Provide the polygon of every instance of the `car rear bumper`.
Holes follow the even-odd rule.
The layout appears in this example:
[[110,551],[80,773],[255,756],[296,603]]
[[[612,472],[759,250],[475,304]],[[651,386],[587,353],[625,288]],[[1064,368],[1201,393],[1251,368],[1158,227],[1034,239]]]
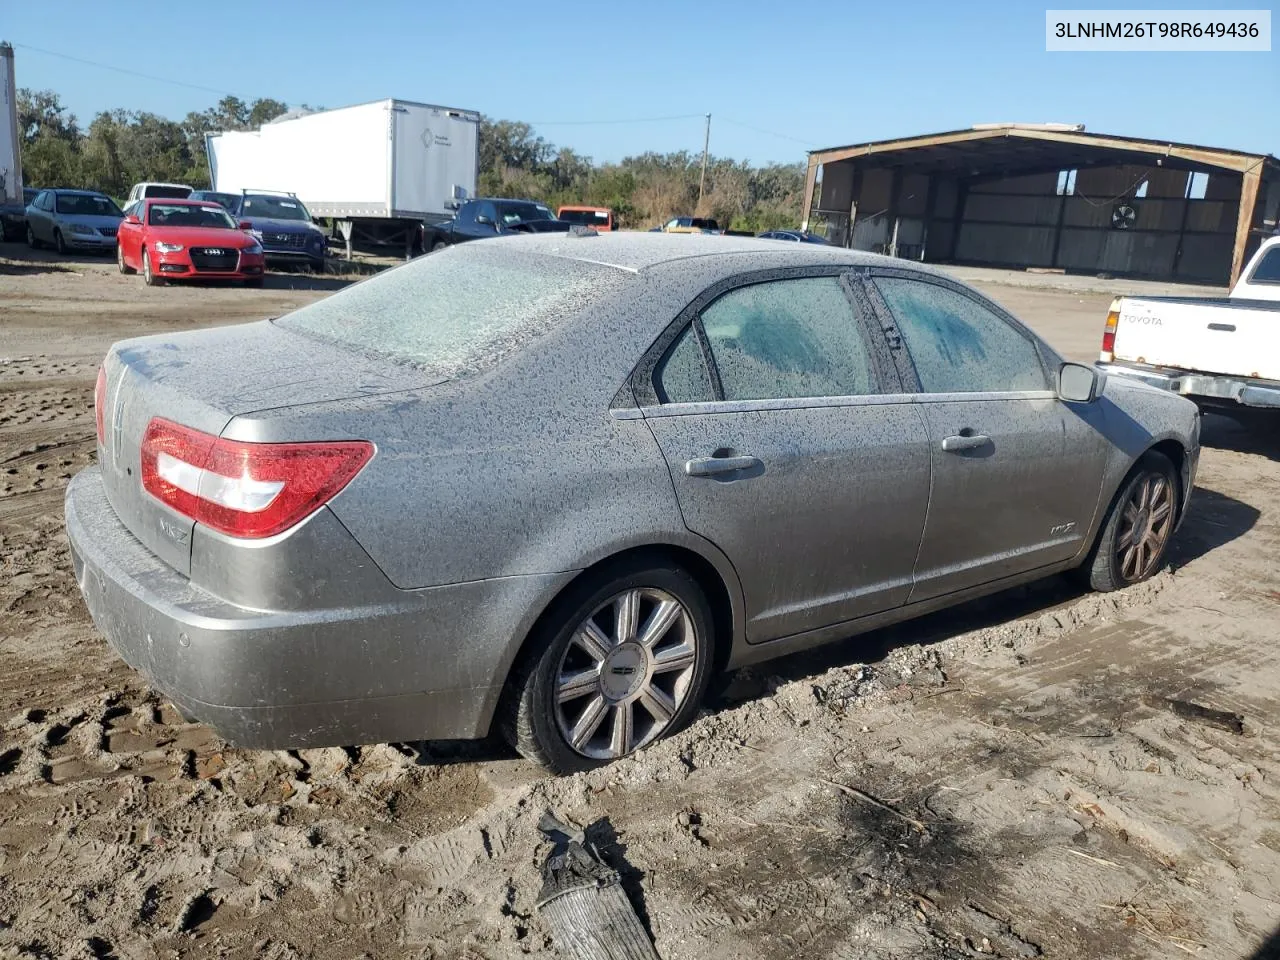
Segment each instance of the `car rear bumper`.
[[266,612],[237,606],[200,589],[155,556],[124,527],[109,504],[99,469],[82,470],[69,484],[65,501],[66,524],[75,575],[94,623],[118,654],[190,717],[206,722],[233,744],[252,748],[285,749],[425,739],[473,738],[486,735],[512,657],[530,621],[525,615],[558,591],[570,575],[504,578],[409,591],[394,591],[389,601],[337,609]]
[[1153,386],[1191,398],[1211,402],[1232,403],[1250,407],[1280,408],[1280,382],[1155,367],[1113,361],[1097,363],[1098,368],[1112,374],[1136,379]]

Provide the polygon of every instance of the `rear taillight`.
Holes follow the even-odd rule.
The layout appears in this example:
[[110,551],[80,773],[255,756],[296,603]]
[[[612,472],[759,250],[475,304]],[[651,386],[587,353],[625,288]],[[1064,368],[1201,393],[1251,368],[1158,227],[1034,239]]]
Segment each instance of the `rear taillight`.
[[1104,330],[1100,359],[1104,362],[1111,362],[1114,357],[1114,347],[1119,318],[1119,300],[1112,302],[1107,315]]
[[97,439],[100,446],[105,446],[105,409],[107,389],[107,381],[104,365],[98,371],[94,395],[94,406],[96,423]]
[[149,422],[141,448],[142,485],[147,492],[180,513],[204,525],[237,538],[258,539],[281,533],[309,516],[339,493],[375,454],[374,445],[363,441],[300,443],[255,443],[223,439],[157,417]]

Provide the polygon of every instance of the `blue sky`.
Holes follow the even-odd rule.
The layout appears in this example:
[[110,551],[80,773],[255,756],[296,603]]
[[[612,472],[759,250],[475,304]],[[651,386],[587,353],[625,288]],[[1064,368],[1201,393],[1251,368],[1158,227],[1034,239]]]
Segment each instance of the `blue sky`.
[[[0,5],[0,38],[16,44],[18,86],[55,89],[85,124],[102,109],[126,106],[176,118],[216,102],[218,93],[144,79],[45,55],[33,47],[235,94],[334,107],[391,96],[477,109],[493,117],[534,121],[543,137],[605,161],[650,150],[702,149],[703,113],[712,112],[712,153],[757,161],[802,161],[806,149],[959,128],[978,122],[1080,122],[1090,130],[1280,154],[1280,115],[1273,101],[1280,84],[1280,53],[1045,53],[1045,4],[999,2],[865,2],[722,2],[491,2],[224,0],[210,7],[167,7],[122,0],[55,4],[8,0]],[[569,123],[563,121],[626,121],[679,116],[662,122]]]

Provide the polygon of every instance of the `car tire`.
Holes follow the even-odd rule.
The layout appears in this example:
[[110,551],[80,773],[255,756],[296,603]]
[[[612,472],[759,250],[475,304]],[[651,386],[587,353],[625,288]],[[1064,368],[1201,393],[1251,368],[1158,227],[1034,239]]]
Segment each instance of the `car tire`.
[[56,251],[59,255],[66,255],[68,251],[61,230],[54,230],[54,244]]
[[1108,592],[1124,588],[1148,579],[1162,568],[1179,514],[1180,504],[1177,473],[1170,459],[1157,451],[1148,451],[1137,462],[1125,479],[1112,502],[1097,540],[1081,571],[1088,586],[1097,591]]
[[42,245],[41,241],[36,237],[31,226],[28,224],[26,229],[27,243],[30,249],[35,250],[41,249]]
[[126,263],[122,246],[118,242],[117,247],[117,263],[118,269],[121,274],[129,275],[135,273],[135,270]]
[[154,273],[150,256],[147,250],[143,247],[142,254],[142,270],[144,281],[147,286],[161,286],[165,283],[161,278]]
[[431,253],[437,253],[447,248],[448,245],[442,240],[438,240],[431,246]]
[[[521,755],[560,775],[600,767],[681,729],[696,714],[710,680],[714,649],[713,618],[706,596],[694,577],[678,566],[650,557],[619,563],[572,587],[545,615],[509,679],[498,721],[505,738]],[[649,645],[645,643],[646,627],[654,627]]]

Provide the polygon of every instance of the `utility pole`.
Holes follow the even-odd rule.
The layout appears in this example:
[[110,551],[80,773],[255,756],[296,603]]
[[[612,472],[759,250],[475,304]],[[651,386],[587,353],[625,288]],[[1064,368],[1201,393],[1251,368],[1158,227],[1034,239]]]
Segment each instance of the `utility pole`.
[[700,208],[704,193],[705,180],[708,158],[709,142],[711,119],[711,115],[709,112],[706,116],[706,122],[703,153],[699,186],[698,204]]

